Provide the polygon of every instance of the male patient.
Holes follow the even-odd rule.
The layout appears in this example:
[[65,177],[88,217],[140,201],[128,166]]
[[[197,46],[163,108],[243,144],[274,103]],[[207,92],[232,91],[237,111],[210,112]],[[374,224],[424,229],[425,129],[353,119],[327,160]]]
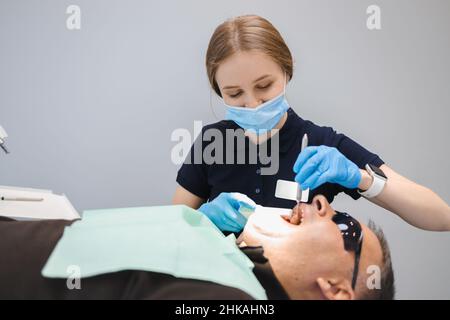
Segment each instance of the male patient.
[[[316,195],[310,204],[302,203],[295,207],[291,219],[283,218],[277,215],[255,214],[250,216],[241,236],[239,247],[254,264],[253,272],[269,299],[394,299],[394,280],[388,245],[381,231],[370,222],[368,227],[348,215],[333,210],[323,195]],[[222,285],[216,282],[182,278],[163,273],[132,270],[127,270],[82,278],[82,290],[69,290],[65,279],[50,279],[42,276],[41,271],[62,235],[65,227],[74,223],[66,221],[15,221],[0,217],[0,285],[0,299],[253,299],[248,293],[236,288]],[[372,286],[370,276],[379,276]]]

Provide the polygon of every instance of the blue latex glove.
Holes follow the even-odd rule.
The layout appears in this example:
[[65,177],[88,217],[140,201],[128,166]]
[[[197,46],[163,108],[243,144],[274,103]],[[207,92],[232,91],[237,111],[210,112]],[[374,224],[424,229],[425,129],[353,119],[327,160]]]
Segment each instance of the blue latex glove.
[[245,208],[252,210],[256,209],[255,206],[241,199],[243,198],[236,195],[239,193],[227,193],[223,192],[217,196],[214,200],[204,203],[198,210],[205,214],[221,231],[227,231],[238,232],[242,230],[245,225],[247,220],[238,210]]
[[312,190],[327,182],[332,183],[336,183],[350,189],[354,189],[359,185],[361,178],[361,174],[359,168],[335,148],[322,145],[320,146],[313,146],[305,148],[299,155],[294,165],[293,169],[296,174],[295,181],[301,185],[302,190],[309,188]]

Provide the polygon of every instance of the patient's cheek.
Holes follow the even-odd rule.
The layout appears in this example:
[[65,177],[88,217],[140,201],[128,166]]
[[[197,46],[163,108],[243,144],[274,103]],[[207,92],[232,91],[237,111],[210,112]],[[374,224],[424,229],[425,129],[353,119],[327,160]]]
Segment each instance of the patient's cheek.
[[246,245],[251,246],[258,246],[262,245],[261,240],[258,236],[259,236],[259,234],[253,223],[253,218],[251,218],[255,215],[251,215],[248,220],[243,231],[242,235],[242,239],[245,243]]
[[255,241],[256,240],[260,241],[266,239],[278,237],[285,235],[292,230],[292,225],[280,216],[276,215],[262,213],[260,214],[256,213],[250,216],[245,229],[248,237]]
[[253,217],[253,223],[254,227],[258,229],[262,232],[270,232],[277,229],[281,224],[285,220],[280,216],[276,216],[268,214],[254,214]]

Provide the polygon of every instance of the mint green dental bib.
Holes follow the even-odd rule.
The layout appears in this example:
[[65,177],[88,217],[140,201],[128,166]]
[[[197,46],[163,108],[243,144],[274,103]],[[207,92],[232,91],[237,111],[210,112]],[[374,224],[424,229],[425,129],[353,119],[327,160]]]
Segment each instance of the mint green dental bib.
[[64,233],[48,260],[42,271],[42,276],[50,278],[68,278],[73,270],[73,266],[79,268],[81,279],[98,275],[126,270],[142,270],[170,274],[177,277],[209,281],[240,289],[256,299],[267,299],[265,291],[252,272],[254,266],[250,259],[237,247],[232,238],[225,237],[205,215],[184,205],[167,206],[126,208],[94,210],[85,211],[82,219],[65,228]]

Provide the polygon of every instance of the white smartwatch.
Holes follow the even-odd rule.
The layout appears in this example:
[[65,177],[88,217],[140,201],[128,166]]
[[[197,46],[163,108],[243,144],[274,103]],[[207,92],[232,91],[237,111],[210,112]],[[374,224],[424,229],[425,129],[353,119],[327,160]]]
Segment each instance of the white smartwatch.
[[373,179],[373,181],[371,185],[368,190],[364,191],[362,191],[358,190],[358,193],[366,198],[373,198],[377,196],[381,193],[384,188],[387,178],[383,171],[379,168],[375,166],[370,164],[366,164],[365,168],[366,170]]

